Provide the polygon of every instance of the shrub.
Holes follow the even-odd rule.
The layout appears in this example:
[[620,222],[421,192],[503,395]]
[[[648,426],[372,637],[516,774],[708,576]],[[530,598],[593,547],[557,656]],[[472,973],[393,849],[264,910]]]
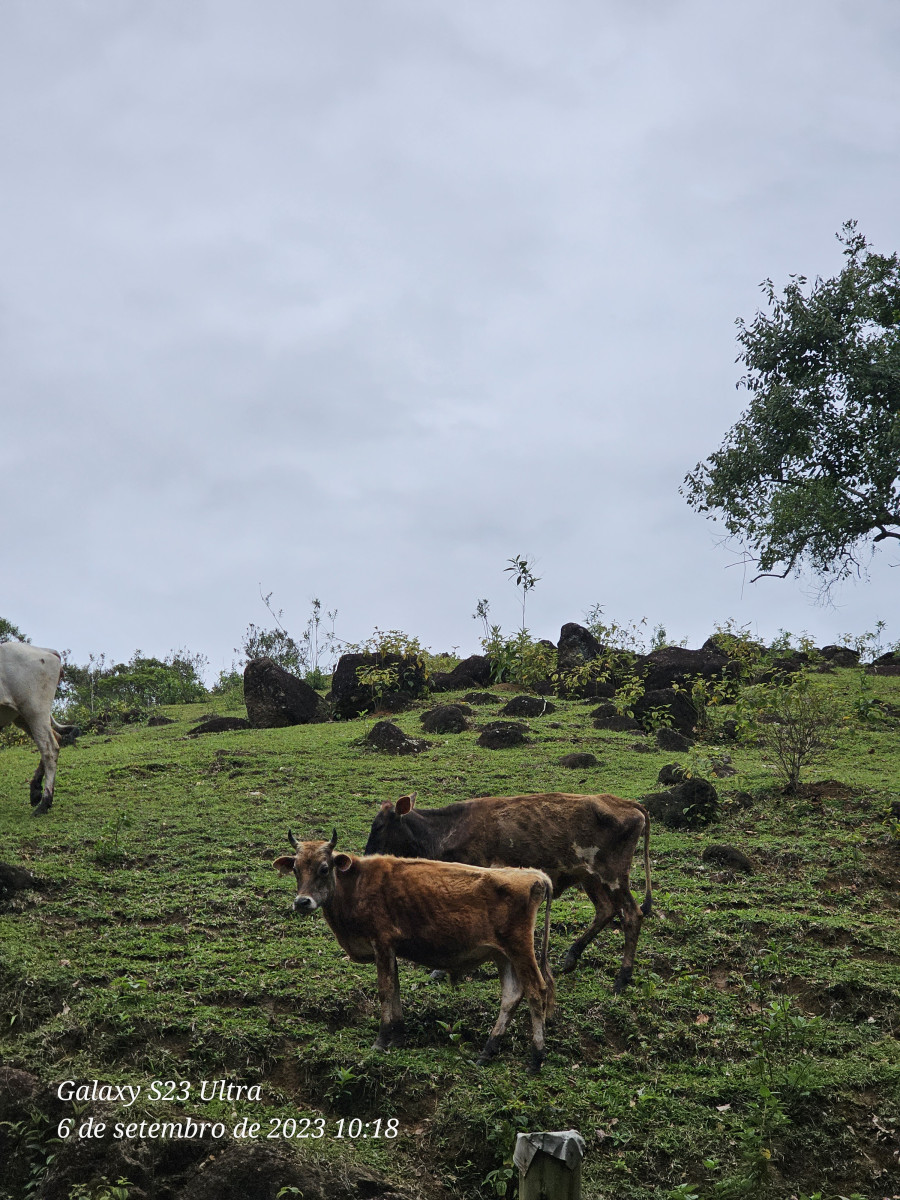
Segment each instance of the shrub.
[[813,688],[808,672],[801,672],[786,683],[773,683],[758,692],[758,717],[765,717],[765,723],[761,725],[759,739],[772,756],[780,772],[787,792],[794,792],[799,785],[802,769],[818,759],[834,742],[841,714],[835,699]]

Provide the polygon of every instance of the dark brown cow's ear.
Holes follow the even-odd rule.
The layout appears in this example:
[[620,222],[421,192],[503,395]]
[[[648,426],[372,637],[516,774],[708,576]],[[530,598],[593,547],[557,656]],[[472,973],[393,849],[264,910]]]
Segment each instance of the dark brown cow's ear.
[[412,793],[407,795],[400,797],[396,803],[395,808],[396,813],[402,817],[408,814],[412,809],[414,805],[416,797],[416,793]]
[[344,873],[350,870],[353,865],[353,860],[350,855],[342,852],[335,855],[332,860],[333,864],[339,872]]
[[283,874],[287,874],[292,873],[295,861],[294,856],[281,856],[272,863],[273,868]]

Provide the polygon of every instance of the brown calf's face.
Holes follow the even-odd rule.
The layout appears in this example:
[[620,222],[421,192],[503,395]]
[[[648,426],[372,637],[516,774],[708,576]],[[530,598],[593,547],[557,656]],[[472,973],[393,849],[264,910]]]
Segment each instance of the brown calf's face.
[[348,855],[333,853],[336,840],[336,832],[330,842],[319,841],[298,843],[291,839],[296,848],[296,856],[281,856],[273,862],[273,867],[282,874],[294,873],[297,886],[297,894],[293,902],[293,912],[311,913],[328,902],[334,891],[334,870],[347,870],[352,864]]

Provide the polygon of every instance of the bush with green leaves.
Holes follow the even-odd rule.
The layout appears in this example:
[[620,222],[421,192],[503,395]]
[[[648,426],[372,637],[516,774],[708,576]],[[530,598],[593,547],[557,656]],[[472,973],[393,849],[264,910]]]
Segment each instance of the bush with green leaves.
[[16,640],[22,642],[30,642],[30,638],[23,634],[20,628],[6,618],[0,617],[0,644],[7,641]]
[[795,792],[800,783],[802,770],[816,761],[834,744],[843,715],[839,704],[832,695],[815,686],[809,673],[803,670],[786,681],[776,681],[753,690],[752,702],[755,706],[758,735],[757,739],[766,749],[774,762],[786,792]]
[[491,625],[488,636],[481,641],[483,650],[490,663],[492,682],[508,682],[518,684],[525,688],[532,688],[546,681],[554,675],[556,667],[556,649],[534,639],[526,628],[506,637],[499,625]]
[[163,659],[145,656],[137,649],[128,663],[107,664],[105,655],[90,656],[88,664],[81,666],[66,661],[61,686],[63,714],[67,720],[81,722],[104,712],[110,713],[110,721],[132,709],[145,709],[156,705],[185,704],[204,699],[207,693],[202,674],[207,664],[205,656],[191,653],[183,648],[172,652]]

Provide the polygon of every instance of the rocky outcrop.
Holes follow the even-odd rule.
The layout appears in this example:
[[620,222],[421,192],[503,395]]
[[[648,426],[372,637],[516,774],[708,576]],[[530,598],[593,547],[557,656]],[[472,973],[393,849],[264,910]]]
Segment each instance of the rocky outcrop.
[[646,690],[656,690],[670,687],[675,683],[686,685],[691,678],[715,679],[732,673],[735,669],[726,655],[705,649],[693,650],[682,647],[664,647],[638,659],[634,670],[643,679]]
[[649,794],[641,797],[640,801],[648,810],[652,818],[671,828],[699,829],[718,819],[719,811],[719,798],[715,787],[705,779],[691,778],[684,780],[665,792]]
[[697,713],[687,693],[669,688],[649,689],[635,701],[632,707],[635,718],[643,728],[649,731],[661,721],[684,736],[691,734],[697,719]]
[[293,675],[268,657],[248,661],[244,671],[244,698],[250,725],[254,728],[278,728],[325,721],[329,718],[328,705],[309,684]]
[[603,647],[590,631],[580,624],[570,622],[562,626],[557,647],[557,669],[561,673],[582,665],[595,659],[602,651]]
[[[364,713],[395,706],[392,697],[400,694],[400,707],[427,692],[424,664],[417,656],[392,654],[347,653],[339,659],[332,680],[331,699],[334,715],[341,719],[351,719]],[[395,679],[390,685],[362,683],[357,673],[361,667],[390,670]]]
[[483,655],[472,655],[462,661],[449,672],[436,672],[428,682],[432,691],[439,692],[458,690],[469,687],[481,687],[489,685],[491,681],[490,659]]

